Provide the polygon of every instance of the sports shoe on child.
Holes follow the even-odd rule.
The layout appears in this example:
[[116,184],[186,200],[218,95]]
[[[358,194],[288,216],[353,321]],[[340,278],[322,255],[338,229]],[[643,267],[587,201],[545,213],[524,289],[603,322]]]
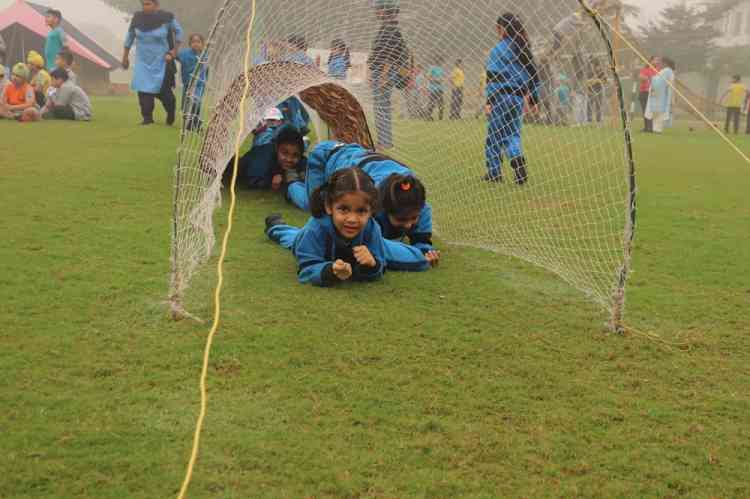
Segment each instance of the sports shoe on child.
[[272,213],[265,218],[265,232],[268,232],[273,226],[280,225],[284,225],[283,216],[279,213]]

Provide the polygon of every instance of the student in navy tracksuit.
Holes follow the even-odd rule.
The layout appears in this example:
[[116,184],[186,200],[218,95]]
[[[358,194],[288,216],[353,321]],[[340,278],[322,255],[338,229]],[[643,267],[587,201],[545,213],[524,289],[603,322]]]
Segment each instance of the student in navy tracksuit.
[[312,217],[302,229],[285,225],[279,214],[273,214],[266,218],[266,233],[270,239],[286,246],[290,244],[298,264],[298,279],[303,284],[310,283],[317,286],[330,286],[340,281],[373,281],[381,279],[385,271],[385,253],[384,242],[379,226],[372,218],[377,209],[379,193],[371,179],[360,168],[351,168],[337,171],[327,183],[317,189],[311,199]]
[[[358,144],[345,144],[333,141],[319,143],[309,156],[305,183],[293,183],[289,185],[287,193],[288,199],[299,208],[309,211],[309,201],[311,193],[338,170],[354,166],[358,166],[371,177],[382,193],[390,193],[395,190],[397,194],[391,203],[384,203],[385,214],[378,214],[377,218],[381,223],[381,227],[390,235],[386,236],[386,245],[388,260],[388,266],[391,270],[414,271],[424,271],[438,263],[440,254],[432,246],[432,208],[425,200],[426,194],[423,186],[408,167],[392,159],[369,150]],[[414,186],[415,190],[412,194],[419,192],[422,196],[420,203],[412,203],[413,196],[404,196],[399,188],[392,188],[396,183],[409,179],[404,185]],[[411,241],[411,245],[404,244],[399,241],[404,235]]]
[[498,19],[496,28],[500,41],[491,52],[486,65],[487,79],[486,91],[489,114],[488,130],[485,149],[487,172],[483,179],[492,182],[501,182],[503,155],[507,156],[514,171],[516,183],[523,186],[529,178],[523,153],[521,135],[525,102],[527,96],[532,107],[538,100],[539,80],[526,30],[520,20],[514,14],[506,13]]
[[[302,135],[296,128],[289,124],[278,125],[281,121],[267,119],[265,124],[256,129],[253,144],[250,150],[240,157],[238,178],[242,185],[250,189],[271,190],[285,192],[289,183],[303,181],[307,163],[304,154],[304,140]],[[228,163],[225,172],[225,179],[229,178],[232,172],[234,161],[233,157]]]

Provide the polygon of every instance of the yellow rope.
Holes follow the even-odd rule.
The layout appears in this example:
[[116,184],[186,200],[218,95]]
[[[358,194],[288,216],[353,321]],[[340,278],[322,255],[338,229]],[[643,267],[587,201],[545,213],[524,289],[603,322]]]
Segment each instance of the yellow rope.
[[[750,163],[750,158],[724,133],[690,101],[690,99],[681,92],[674,83],[667,81],[667,83],[678,96],[682,98],[685,103],[713,130],[741,157],[748,163]],[[596,11],[583,2],[583,4],[589,14],[597,18],[602,22],[619,38],[649,67],[653,70],[658,72],[658,69],[652,65],[648,58],[631,43],[623,33],[612,25],[607,19],[602,16]]]
[[214,295],[214,308],[213,325],[208,335],[204,351],[203,362],[200,380],[200,410],[195,429],[192,450],[185,477],[178,495],[178,499],[184,499],[191,481],[196,460],[198,455],[200,439],[207,406],[207,393],[206,384],[209,360],[212,343],[220,322],[221,300],[221,292],[223,285],[223,265],[226,257],[229,238],[232,230],[236,199],[235,189],[238,172],[239,154],[245,130],[245,110],[249,89],[249,67],[251,48],[251,39],[256,13],[256,0],[251,0],[251,15],[245,39],[246,45],[244,64],[245,85],[239,111],[239,118],[240,122],[235,144],[235,153],[230,190],[230,202],[227,227],[223,238],[221,250],[217,266],[218,279]]

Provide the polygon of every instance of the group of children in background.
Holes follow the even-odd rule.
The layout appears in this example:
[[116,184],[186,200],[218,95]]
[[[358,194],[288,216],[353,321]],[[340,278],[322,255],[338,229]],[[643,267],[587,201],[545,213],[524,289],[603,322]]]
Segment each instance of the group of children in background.
[[726,119],[724,129],[726,133],[730,133],[730,125],[736,135],[739,133],[741,115],[743,111],[747,113],[747,124],[745,133],[750,135],[750,92],[745,84],[742,83],[742,79],[740,75],[734,75],[730,86],[722,96],[720,100],[726,107]]
[[86,121],[90,120],[92,115],[91,103],[87,95],[77,84],[77,77],[72,68],[74,60],[73,54],[67,46],[65,34],[61,27],[62,15],[58,10],[50,9],[46,16],[46,22],[50,30],[45,43],[44,51],[45,57],[32,49],[28,54],[25,63],[17,63],[9,71],[4,64],[0,64],[0,118],[29,122],[45,119],[56,119]]
[[[62,28],[62,15],[59,10],[49,9],[46,16],[46,23],[50,30],[45,41],[44,56],[34,50],[29,51],[25,61],[8,68],[5,64],[5,44],[0,52],[0,118],[29,122],[53,119],[58,120],[91,121],[93,113],[91,102],[85,91],[79,86],[78,77],[72,68],[75,60],[74,55],[68,46],[66,34]],[[200,119],[201,103],[209,70],[205,64],[190,94],[188,90],[193,74],[201,60],[205,42],[201,34],[192,34],[189,39],[189,45],[178,51],[176,59],[180,64],[180,74],[184,89],[182,107],[188,129],[197,129],[201,127]]]

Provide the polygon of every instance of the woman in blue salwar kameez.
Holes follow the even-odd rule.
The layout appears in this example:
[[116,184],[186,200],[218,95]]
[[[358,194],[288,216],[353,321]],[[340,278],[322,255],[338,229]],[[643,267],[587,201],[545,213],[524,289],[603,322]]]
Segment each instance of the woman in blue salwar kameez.
[[132,88],[137,91],[144,125],[152,124],[155,99],[160,99],[167,113],[167,125],[173,125],[176,114],[176,100],[173,90],[175,83],[176,66],[174,60],[183,38],[183,30],[172,13],[159,10],[159,0],[142,0],[142,11],[135,12],[126,38],[122,64],[124,69],[129,69],[129,53],[134,44],[137,44],[136,58],[132,83]]

